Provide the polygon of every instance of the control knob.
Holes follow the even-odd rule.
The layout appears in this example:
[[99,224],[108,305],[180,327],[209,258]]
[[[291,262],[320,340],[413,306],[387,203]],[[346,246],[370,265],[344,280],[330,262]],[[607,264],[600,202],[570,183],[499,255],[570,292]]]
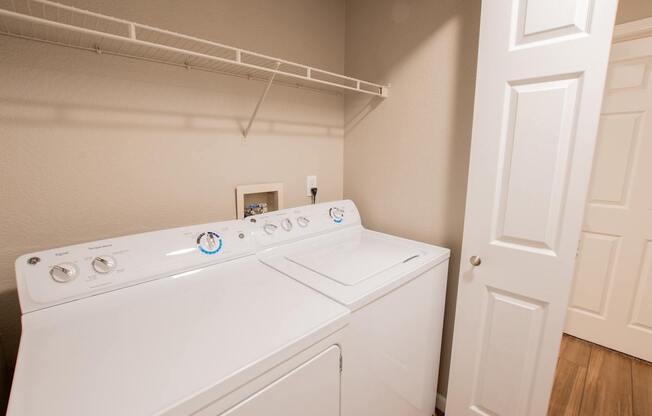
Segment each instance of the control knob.
[[293,225],[290,219],[289,218],[285,218],[281,221],[281,225],[284,230],[288,232],[292,230],[293,226]]
[[77,275],[77,270],[76,266],[70,263],[64,263],[53,266],[50,270],[50,274],[53,280],[60,283],[65,283],[70,281],[74,279]]
[[106,274],[114,270],[117,264],[114,258],[107,256],[98,256],[93,259],[92,264],[93,269],[98,273],[102,274]]
[[331,209],[330,207],[329,214],[331,218],[332,218],[334,222],[338,223],[342,222],[344,215],[344,211],[341,209],[336,207],[332,207]]
[[296,220],[298,225],[303,228],[304,228],[309,224],[310,220],[307,218],[303,216],[299,216]]
[[263,226],[264,231],[269,235],[271,235],[276,231],[278,227],[276,225],[269,223],[268,223]]
[[215,254],[219,252],[222,248],[222,239],[217,233],[208,231],[200,234],[197,238],[196,242],[197,246],[202,253],[207,254]]

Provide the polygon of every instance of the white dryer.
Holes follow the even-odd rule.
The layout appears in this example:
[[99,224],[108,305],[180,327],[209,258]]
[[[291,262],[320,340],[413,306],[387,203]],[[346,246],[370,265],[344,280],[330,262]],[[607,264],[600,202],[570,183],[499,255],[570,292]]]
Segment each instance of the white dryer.
[[343,343],[343,368],[342,415],[347,416],[430,416],[434,412],[444,310],[449,250],[368,230],[362,226],[358,211],[353,201],[339,201],[283,210],[250,218],[258,228],[255,234],[258,245],[259,257],[262,262],[349,308],[352,314]]
[[341,329],[348,323],[348,309],[256,261],[249,222],[231,221],[116,238],[34,253],[20,257],[16,262],[17,281],[22,311],[23,330],[8,411],[9,416],[196,415],[254,416],[259,415],[297,416],[302,415],[336,416],[340,414]]

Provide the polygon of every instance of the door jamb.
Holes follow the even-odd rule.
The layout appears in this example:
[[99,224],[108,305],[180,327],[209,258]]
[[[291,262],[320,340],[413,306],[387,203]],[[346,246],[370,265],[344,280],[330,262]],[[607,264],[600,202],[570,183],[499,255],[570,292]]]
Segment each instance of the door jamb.
[[652,36],[652,17],[642,19],[624,23],[615,25],[614,29],[613,42],[614,43],[637,39],[645,37]]

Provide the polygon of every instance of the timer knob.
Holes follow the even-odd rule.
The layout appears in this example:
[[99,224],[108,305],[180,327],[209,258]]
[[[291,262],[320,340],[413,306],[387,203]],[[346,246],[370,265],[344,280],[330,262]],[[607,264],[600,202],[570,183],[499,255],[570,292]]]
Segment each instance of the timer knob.
[[342,209],[335,207],[331,208],[330,207],[329,214],[330,216],[334,221],[338,223],[342,221],[344,216],[344,212]]
[[205,254],[215,254],[221,250],[222,246],[222,240],[220,236],[216,233],[208,231],[210,232],[205,232],[199,235],[197,239],[197,245],[201,252]]
[[60,283],[65,283],[70,281],[74,279],[77,275],[77,270],[76,266],[70,263],[64,263],[53,266],[50,270],[50,274],[53,280]]
[[290,231],[292,230],[293,226],[293,225],[290,219],[288,218],[286,218],[282,220],[281,225],[284,230],[289,232]]
[[117,264],[114,258],[107,256],[103,256],[99,257],[95,257],[92,262],[92,266],[94,270],[98,273],[102,274],[106,274],[114,270]]

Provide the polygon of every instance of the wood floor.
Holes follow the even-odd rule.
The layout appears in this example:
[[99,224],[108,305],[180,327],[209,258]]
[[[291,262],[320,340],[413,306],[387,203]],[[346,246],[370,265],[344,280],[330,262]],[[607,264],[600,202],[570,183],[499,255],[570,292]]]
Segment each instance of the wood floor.
[[562,342],[550,404],[548,416],[652,416],[652,364],[628,356],[564,334]]
[[[652,416],[652,363],[645,362],[574,337],[564,334],[561,344],[555,379],[548,412],[548,416]],[[434,416],[443,416],[442,412],[437,409]]]

